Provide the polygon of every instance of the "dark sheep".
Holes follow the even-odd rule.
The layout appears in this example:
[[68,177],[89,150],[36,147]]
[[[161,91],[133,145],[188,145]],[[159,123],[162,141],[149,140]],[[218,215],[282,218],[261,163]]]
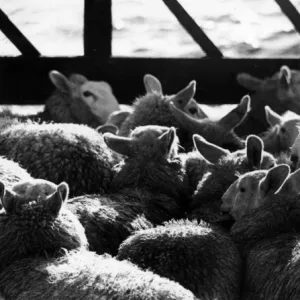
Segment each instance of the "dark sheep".
[[[259,184],[265,192],[264,201],[260,200],[262,205],[258,207],[249,203],[252,208],[248,213],[237,219],[231,230],[231,235],[233,239],[238,246],[245,261],[245,274],[243,286],[243,295],[242,299],[248,300],[253,299],[299,299],[300,291],[297,282],[299,281],[300,259],[299,253],[300,237],[299,233],[300,227],[299,217],[300,213],[299,190],[298,184],[299,180],[300,172],[293,173],[288,176],[282,185],[280,185],[282,174],[274,171],[272,176],[266,175]],[[248,201],[256,201],[255,196],[254,199],[248,199]],[[234,201],[234,206],[239,205]]]
[[35,178],[42,178],[57,183],[65,180],[69,183],[71,196],[77,196],[90,193],[91,194],[107,190],[113,175],[112,168],[114,164],[118,161],[118,156],[109,149],[103,139],[102,135],[95,130],[85,125],[71,124],[38,124],[30,121],[20,122],[14,118],[2,118],[0,121],[0,154],[19,163],[23,167]]
[[192,148],[192,136],[196,134],[200,135],[209,142],[222,147],[231,151],[233,151],[244,148],[245,142],[236,135],[233,130],[244,118],[248,113],[250,109],[250,97],[245,95],[241,100],[237,107],[235,108],[219,120],[215,120],[207,118],[203,119],[195,119],[176,107],[172,100],[169,104],[169,108],[173,116],[179,124],[179,128],[185,130],[184,140],[180,138],[180,142],[187,152]]
[[104,135],[105,141],[112,150],[124,155],[125,159],[114,167],[115,174],[110,186],[110,193],[91,196],[87,195],[73,199],[68,202],[68,208],[74,212],[86,229],[86,233],[91,249],[99,254],[106,253],[116,255],[119,246],[126,238],[137,230],[149,228],[175,218],[180,218],[184,216],[188,198],[187,194],[188,183],[185,179],[185,173],[180,161],[177,157],[178,145],[178,139],[174,128],[170,128],[159,126],[142,126],[133,130],[129,138],[120,137],[109,134]]
[[120,260],[129,260],[143,269],[152,271],[157,274],[175,281],[179,283],[184,287],[190,290],[198,297],[202,299],[226,299],[231,300],[240,298],[241,261],[238,250],[232,240],[227,236],[219,232],[214,230],[208,225],[203,223],[199,224],[185,220],[175,221],[163,225],[152,229],[142,230],[131,236],[121,244],[117,258]]
[[131,130],[139,126],[153,125],[157,125],[170,127],[173,126],[180,129],[178,135],[181,143],[184,147],[186,138],[186,133],[176,120],[170,111],[169,107],[169,103],[173,103],[179,110],[183,111],[193,118],[207,118],[207,117],[198,104],[193,98],[196,90],[196,82],[192,81],[183,89],[174,95],[164,95],[162,89],[161,85],[158,79],[151,75],[148,74],[144,76],[144,82],[147,94],[135,100],[132,106],[133,110],[127,117],[120,128],[119,135],[124,136],[129,136]]
[[282,66],[279,71],[270,78],[260,79],[249,74],[243,73],[238,74],[237,79],[238,83],[255,94],[251,94],[251,103],[252,109],[243,121],[234,129],[235,133],[241,137],[244,137],[250,134],[260,134],[267,130],[269,126],[266,119],[264,106],[268,106],[278,114],[282,114],[288,110],[292,111],[300,115],[300,102],[299,104],[300,90],[299,84],[300,72],[297,70],[292,70],[287,66]]
[[176,283],[147,271],[143,271],[129,262],[120,262],[108,256],[100,256],[86,250],[87,242],[83,228],[75,216],[64,207],[68,194],[68,185],[64,182],[57,186],[49,182],[41,185],[38,180],[15,185],[10,191],[0,182],[1,191],[0,195],[5,211],[0,214],[0,293],[6,299],[22,300],[29,299],[34,300],[42,299],[57,300],[68,299],[72,300],[95,299],[150,300],[181,300],[196,299],[193,294]]

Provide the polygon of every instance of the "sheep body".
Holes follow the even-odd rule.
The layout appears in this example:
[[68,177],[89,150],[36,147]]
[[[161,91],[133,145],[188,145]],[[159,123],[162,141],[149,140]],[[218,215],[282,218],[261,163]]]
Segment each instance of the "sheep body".
[[128,262],[120,262],[108,256],[99,256],[91,252],[83,251],[73,251],[61,258],[55,259],[46,259],[36,258],[24,259],[15,263],[10,267],[1,273],[0,286],[4,295],[8,299],[22,300],[29,299],[35,300],[42,299],[66,299],[75,300],[92,299],[139,300],[181,300],[196,299],[193,294],[178,284],[170,280],[158,276],[149,271],[143,271]]
[[46,179],[55,183],[58,183],[64,180],[70,184],[71,196],[81,195],[84,193],[95,193],[99,192],[103,189],[107,189],[112,177],[112,168],[118,157],[110,151],[104,142],[102,135],[90,128],[84,125],[70,124],[38,124],[28,121],[22,123],[15,119],[7,118],[1,120],[0,137],[1,144],[0,149],[0,154],[19,163],[22,167],[26,168],[33,177],[38,178]]
[[127,155],[124,160],[114,167],[114,177],[110,185],[110,193],[79,197],[69,201],[68,206],[78,217],[85,228],[91,249],[100,254],[105,252],[115,255],[119,246],[130,234],[139,229],[143,229],[158,225],[173,218],[180,218],[184,216],[186,205],[188,201],[187,193],[188,187],[184,169],[181,162],[177,157],[177,139],[174,128],[170,128],[159,126],[141,126],[132,131],[130,139],[107,134],[103,137],[111,149]]
[[169,222],[163,226],[159,226],[152,229],[142,230],[129,237],[120,247],[117,259],[122,260],[129,260],[143,269],[150,270],[162,276],[178,282],[183,286],[191,291],[198,297],[202,299],[239,299],[241,271],[241,262],[237,248],[228,236],[214,230],[204,223],[200,224],[184,220]]
[[68,187],[67,183],[60,183],[57,187],[54,183],[38,180],[31,181],[15,184],[12,189],[6,188],[4,184],[0,182],[0,197],[5,210],[0,216],[0,293],[6,299],[39,299],[43,298],[52,299],[97,299],[142,300],[167,299],[174,300],[195,299],[194,295],[176,283],[149,272],[144,272],[137,267],[127,262],[120,262],[108,256],[99,256],[86,250],[88,244],[82,226],[72,212],[65,208],[65,203],[68,196]]

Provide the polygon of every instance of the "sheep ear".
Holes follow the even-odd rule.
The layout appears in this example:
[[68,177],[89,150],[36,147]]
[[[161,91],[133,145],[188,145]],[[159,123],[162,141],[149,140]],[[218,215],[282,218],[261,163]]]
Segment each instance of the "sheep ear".
[[252,167],[259,169],[261,166],[262,158],[263,146],[263,142],[258,136],[254,135],[249,135],[246,140],[246,151],[248,160],[248,164],[250,168],[254,168]]
[[109,124],[114,125],[118,127],[122,126],[121,125],[125,120],[125,119],[132,113],[128,111],[115,111],[110,114],[106,123],[107,125]]
[[15,204],[14,199],[15,193],[6,188],[3,182],[0,182],[0,193],[1,201],[2,205],[7,213],[11,213],[14,209]]
[[107,133],[111,133],[115,135],[118,133],[118,127],[114,125],[110,124],[103,124],[105,125],[101,125],[96,128],[96,131],[100,133],[101,134]]
[[297,170],[289,175],[284,182],[280,188],[277,192],[278,194],[282,194],[297,195],[300,191],[300,169]]
[[133,146],[131,138],[117,136],[110,133],[104,133],[103,136],[103,138],[108,147],[114,151],[122,155],[129,156],[130,156],[134,153],[133,152],[132,150]]
[[81,85],[87,82],[89,80],[86,77],[81,74],[74,73],[69,76],[69,81],[70,81],[76,84]]
[[162,95],[163,91],[162,92],[162,87],[160,81],[155,76],[148,74],[146,74],[143,79],[144,79],[144,83],[145,87],[147,93],[151,93],[156,92]]
[[227,150],[208,142],[208,141],[201,136],[194,133],[193,138],[193,142],[195,147],[205,159],[212,163],[217,163],[220,158],[223,157],[230,155],[230,152]]
[[261,85],[262,87],[263,80],[260,79],[253,76],[249,74],[243,73],[239,73],[236,78],[239,84],[247,89],[251,91],[257,91],[261,90]]
[[164,148],[166,148],[168,153],[169,153],[175,139],[176,133],[176,129],[173,127],[171,127],[168,131],[162,134],[158,139],[160,141]]
[[282,122],[282,117],[274,111],[268,106],[265,106],[265,111],[266,119],[270,126],[275,127],[276,125],[280,125]]
[[70,82],[63,74],[55,70],[51,70],[53,71],[50,71],[49,76],[50,79],[56,88],[65,93],[70,93],[74,85],[74,83]]
[[235,108],[231,111],[225,116],[221,119],[219,120],[219,124],[223,127],[230,131],[240,123],[241,123],[244,118],[250,110],[250,106],[251,100],[249,95],[245,95],[241,100],[237,107]]
[[270,192],[274,194],[280,187],[288,176],[290,172],[290,168],[289,166],[285,164],[281,164],[274,167],[269,170],[265,178],[263,178],[260,182],[260,189],[264,195],[268,194]]
[[57,186],[57,190],[53,194],[49,196],[47,200],[48,202],[48,207],[53,214],[56,215],[60,212],[61,209],[64,202],[68,199],[69,191],[69,187],[67,183],[66,182],[62,182]]
[[183,89],[178,92],[172,99],[172,100],[176,107],[182,110],[183,110],[191,99],[193,99],[194,96],[196,91],[196,82],[197,81],[193,80]]
[[292,76],[290,68],[287,66],[285,65],[281,67],[279,73],[278,81],[281,87],[285,89],[288,89],[291,83],[291,80]]

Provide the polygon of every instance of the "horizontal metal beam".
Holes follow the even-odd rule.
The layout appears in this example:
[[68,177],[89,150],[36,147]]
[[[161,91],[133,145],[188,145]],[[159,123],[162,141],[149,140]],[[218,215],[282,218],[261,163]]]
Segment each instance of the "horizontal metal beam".
[[222,104],[237,103],[243,95],[249,92],[237,84],[236,74],[240,72],[246,72],[262,78],[271,75],[279,70],[282,65],[287,65],[291,68],[300,69],[300,59],[229,59],[225,58],[215,59],[176,59],[154,58],[112,58],[107,60],[82,57],[48,57],[30,58],[22,57],[0,57],[0,104],[42,104],[54,88],[48,77],[48,72],[53,69],[59,70],[67,75],[73,72],[84,74],[91,80],[104,80],[110,83],[117,98],[122,103],[131,103],[138,96],[145,94],[145,88],[143,84],[143,76],[147,73],[154,74],[162,83],[163,89],[166,94],[171,94],[186,86],[192,80],[196,80],[197,86],[195,98],[199,103],[210,104]]
[[5,13],[0,9],[0,29],[6,36],[16,47],[23,55],[32,56],[40,56],[39,52],[22,33],[11,21]]

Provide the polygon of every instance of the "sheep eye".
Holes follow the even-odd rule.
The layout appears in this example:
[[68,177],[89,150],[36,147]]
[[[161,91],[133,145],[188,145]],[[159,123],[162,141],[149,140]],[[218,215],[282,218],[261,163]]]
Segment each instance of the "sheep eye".
[[282,134],[283,132],[283,134],[286,133],[286,129],[285,128],[281,128],[280,130]]
[[244,187],[241,187],[240,190],[240,192],[244,193],[246,191]]
[[84,91],[83,94],[84,98],[85,97],[93,96],[93,94],[89,91]]
[[197,113],[197,109],[195,108],[191,108],[190,107],[189,112],[193,115]]

